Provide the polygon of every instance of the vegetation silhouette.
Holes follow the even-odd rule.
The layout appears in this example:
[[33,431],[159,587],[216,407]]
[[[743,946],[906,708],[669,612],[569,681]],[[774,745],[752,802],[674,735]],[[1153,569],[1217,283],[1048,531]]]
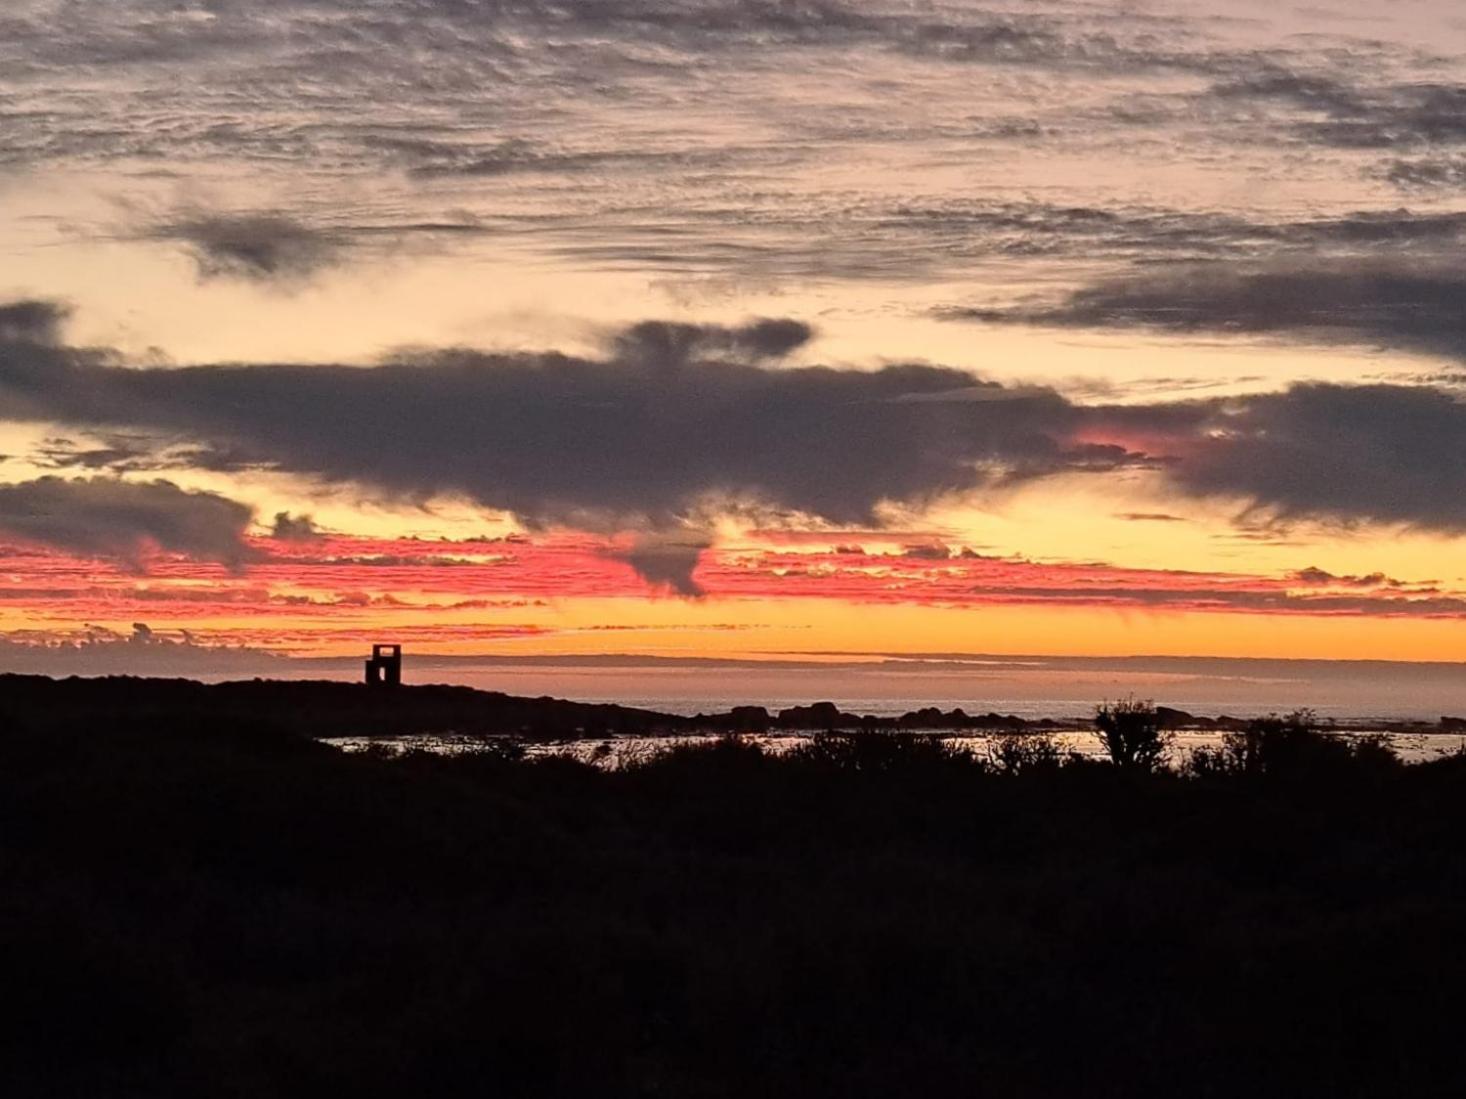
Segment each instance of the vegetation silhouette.
[[1214,774],[1257,777],[1265,775],[1275,779],[1318,780],[1334,772],[1358,770],[1362,762],[1370,773],[1387,771],[1401,764],[1381,735],[1338,736],[1320,733],[1314,711],[1303,709],[1281,717],[1274,715],[1254,720],[1241,730],[1222,733],[1220,747],[1196,749],[1187,762],[1188,771],[1201,777]]
[[0,701],[0,1078],[11,1096],[640,1096],[1458,1095],[1466,1076],[1458,1051],[1466,961],[1458,941],[1466,909],[1466,756],[1402,767],[1385,746],[1342,749],[1301,715],[1258,723],[1194,769],[1072,759],[1041,732],[985,755],[940,737],[820,731],[799,749],[775,755],[747,736],[676,748],[612,769],[525,753],[512,738],[467,756],[341,752],[245,712],[35,712]]
[[1165,764],[1172,740],[1171,733],[1162,731],[1160,717],[1153,702],[1132,697],[1104,704],[1096,708],[1095,727],[1100,742],[1113,766],[1130,771],[1154,772]]
[[[1017,774],[1038,771],[1053,771],[1065,762],[1066,754],[1060,749],[1053,736],[1041,733],[1004,731],[989,736],[987,744],[987,760],[990,766],[1002,774]],[[1071,753],[1069,757],[1072,763],[1076,758]]]

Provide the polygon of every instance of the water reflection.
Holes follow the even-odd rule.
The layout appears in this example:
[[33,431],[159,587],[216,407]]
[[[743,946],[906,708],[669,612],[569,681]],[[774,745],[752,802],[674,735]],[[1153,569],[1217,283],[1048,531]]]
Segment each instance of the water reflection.
[[[690,734],[677,736],[592,738],[522,743],[525,757],[567,757],[613,770],[643,762],[661,753],[681,747],[712,744],[722,738],[722,734]],[[448,756],[502,752],[509,740],[505,737],[452,734],[425,734],[393,737],[351,737],[323,738],[323,742],[348,752],[375,751],[396,755],[417,751]],[[1319,734],[1342,738],[1380,736],[1404,763],[1428,761],[1466,750],[1466,735],[1427,730],[1407,731],[1360,728]],[[1197,749],[1219,747],[1222,743],[1222,731],[1176,731],[1171,744],[1170,763],[1178,767]],[[1098,759],[1106,754],[1092,730],[1076,729],[1050,734],[1060,751]],[[772,754],[781,754],[811,741],[808,733],[744,734],[744,741],[757,744]],[[924,736],[934,733],[984,759],[997,733],[923,731]]]

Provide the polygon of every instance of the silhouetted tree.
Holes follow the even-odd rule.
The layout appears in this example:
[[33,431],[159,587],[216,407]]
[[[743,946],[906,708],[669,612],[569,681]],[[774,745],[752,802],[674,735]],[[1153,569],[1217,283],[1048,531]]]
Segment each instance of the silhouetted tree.
[[1170,733],[1162,731],[1154,704],[1148,700],[1139,700],[1133,697],[1104,704],[1096,709],[1095,723],[1098,736],[1112,764],[1125,770],[1151,772],[1164,765],[1172,737]]

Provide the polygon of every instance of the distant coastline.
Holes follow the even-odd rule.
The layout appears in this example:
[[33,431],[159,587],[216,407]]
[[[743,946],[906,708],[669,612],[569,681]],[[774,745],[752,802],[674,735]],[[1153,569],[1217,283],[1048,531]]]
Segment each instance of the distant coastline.
[[[380,689],[334,680],[249,679],[207,683],[192,679],[121,676],[55,678],[37,675],[0,674],[0,719],[29,728],[79,724],[124,712],[174,725],[192,720],[260,727],[314,737],[385,737],[448,733],[475,736],[513,736],[528,739],[604,738],[610,736],[671,736],[704,733],[760,734],[829,731],[959,733],[1065,732],[1089,728],[1089,720],[1068,716],[1026,717],[996,709],[920,707],[896,716],[849,711],[828,700],[773,709],[755,704],[689,715],[608,703],[580,702],[547,696],[529,697],[454,685],[432,684]],[[1466,734],[1466,717],[1443,715],[1434,721],[1322,719],[1322,727],[1341,732],[1431,733]],[[1196,714],[1160,703],[1156,711],[1164,729],[1225,732],[1246,728],[1248,716]]]

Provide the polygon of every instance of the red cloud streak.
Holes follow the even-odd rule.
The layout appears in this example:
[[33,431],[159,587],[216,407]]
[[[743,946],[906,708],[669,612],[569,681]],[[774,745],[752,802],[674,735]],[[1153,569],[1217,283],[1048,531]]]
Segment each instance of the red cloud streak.
[[[89,559],[34,547],[0,546],[0,611],[22,612],[29,623],[64,628],[91,622],[162,621],[181,626],[226,620],[230,637],[253,643],[304,645],[350,641],[390,628],[395,636],[418,642],[457,642],[538,636],[547,628],[533,623],[535,607],[558,599],[645,598],[649,588],[615,553],[619,545],[590,535],[557,534],[470,541],[330,536],[306,542],[254,539],[258,560],[244,574],[174,555],[155,554],[143,575]],[[1351,576],[1328,584],[1319,569],[1284,577],[1126,568],[1099,563],[1052,563],[983,555],[926,539],[892,550],[901,536],[852,531],[812,537],[790,537],[769,548],[714,549],[705,554],[695,577],[710,599],[771,600],[794,598],[957,607],[1020,605],[1288,615],[1466,617],[1466,595],[1403,585],[1384,576],[1372,587]]]

